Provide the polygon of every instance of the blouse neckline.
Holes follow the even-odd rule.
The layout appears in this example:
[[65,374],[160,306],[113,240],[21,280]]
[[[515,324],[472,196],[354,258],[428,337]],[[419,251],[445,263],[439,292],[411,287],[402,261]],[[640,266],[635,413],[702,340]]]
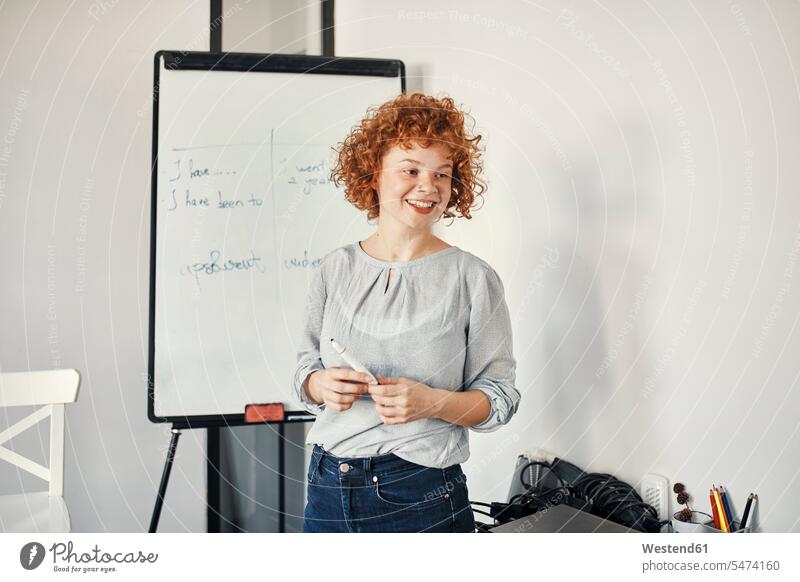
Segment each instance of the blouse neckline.
[[428,255],[407,261],[384,261],[371,256],[361,247],[360,241],[355,241],[354,246],[356,251],[356,255],[360,257],[367,262],[376,266],[384,267],[399,268],[418,265],[451,254],[460,250],[458,246],[451,246]]

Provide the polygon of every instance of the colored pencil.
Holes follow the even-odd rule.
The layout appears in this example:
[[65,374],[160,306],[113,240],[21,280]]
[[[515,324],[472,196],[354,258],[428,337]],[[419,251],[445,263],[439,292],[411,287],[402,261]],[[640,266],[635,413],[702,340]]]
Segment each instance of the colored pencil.
[[751,493],[748,497],[741,524],[739,529],[742,529],[746,527],[747,522],[754,497],[754,495],[751,491]]
[[722,504],[718,489],[714,485],[713,489],[715,500],[716,505],[720,520],[721,530],[726,533],[730,531],[727,522],[724,510]]
[[710,503],[712,510],[714,525],[715,529],[720,529],[720,525],[719,516],[716,505],[716,504],[712,489],[709,490],[710,498]]
[[727,519],[729,525],[729,529],[731,532],[735,530],[735,526],[728,496],[726,489],[722,486],[720,486],[720,494]]

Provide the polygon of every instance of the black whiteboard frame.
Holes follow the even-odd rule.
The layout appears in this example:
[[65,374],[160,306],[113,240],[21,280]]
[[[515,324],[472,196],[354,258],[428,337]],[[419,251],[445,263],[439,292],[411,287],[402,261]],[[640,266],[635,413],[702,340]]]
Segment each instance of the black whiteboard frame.
[[[258,72],[297,74],[329,74],[354,76],[399,77],[401,82],[401,92],[406,93],[405,65],[402,61],[394,59],[348,58],[328,56],[245,53],[221,53],[161,50],[154,54],[153,119],[151,165],[151,217],[148,345],[147,410],[149,420],[154,423],[172,423],[174,428],[208,428],[253,425],[244,421],[244,411],[240,414],[173,416],[160,417],[155,414],[155,386],[154,382],[155,350],[155,337],[156,263],[158,140],[160,71],[160,59],[164,58],[166,68],[172,70],[188,70]],[[287,411],[284,420],[258,424],[270,424],[294,421],[311,421],[315,416],[303,411]]]

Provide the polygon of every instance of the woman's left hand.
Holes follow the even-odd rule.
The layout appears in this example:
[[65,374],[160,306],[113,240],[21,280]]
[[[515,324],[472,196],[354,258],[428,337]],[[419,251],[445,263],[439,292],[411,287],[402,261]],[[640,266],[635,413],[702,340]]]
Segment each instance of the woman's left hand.
[[387,378],[375,375],[379,385],[369,384],[368,390],[374,401],[379,415],[385,424],[401,424],[411,422],[415,420],[434,417],[438,401],[436,397],[437,390],[426,385],[407,378]]

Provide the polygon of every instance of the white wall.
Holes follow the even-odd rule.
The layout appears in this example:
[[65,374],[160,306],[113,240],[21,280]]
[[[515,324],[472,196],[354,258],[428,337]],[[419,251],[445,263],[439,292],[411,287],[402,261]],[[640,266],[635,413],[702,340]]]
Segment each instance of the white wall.
[[[470,2],[426,4],[414,0],[395,5],[352,0],[337,3],[337,55],[403,58],[409,67],[409,89],[449,93],[470,107],[486,140],[490,190],[474,221],[442,231],[449,241],[488,259],[504,278],[514,326],[522,409],[509,426],[496,433],[472,436],[473,457],[466,465],[472,499],[504,499],[514,458],[522,450],[543,447],[592,471],[609,471],[633,483],[651,470],[685,482],[701,507],[711,482],[727,484],[737,506],[752,489],[761,495],[756,520],[764,531],[800,531],[796,461],[800,452],[797,352],[799,218],[797,193],[798,83],[792,68],[800,52],[800,7],[785,1],[768,5],[728,4],[575,3],[568,14],[555,2],[485,4]],[[142,531],[147,528],[169,436],[165,428],[148,423],[145,412],[152,54],[162,48],[208,50],[208,1],[32,3],[17,1],[0,7],[0,368],[5,371],[75,366],[84,374],[79,401],[67,410],[66,493],[75,531]],[[204,433],[186,432],[182,438],[161,522],[161,531],[204,531]],[[0,466],[0,494],[30,482]],[[37,434],[25,446],[39,446]]]
[[607,2],[425,2],[414,0],[398,4],[354,1],[336,3],[336,55],[399,58],[407,62],[410,90],[449,94],[470,108],[486,141],[489,193],[475,220],[440,231],[449,241],[488,259],[503,277],[512,317],[522,403],[518,416],[498,433],[472,436],[472,457],[466,466],[472,500],[504,500],[515,457],[523,451],[541,447],[592,471],[611,472],[633,484],[651,471],[685,483],[699,508],[708,508],[708,490],[713,483],[727,485],[739,512],[751,490],[760,495],[756,524],[764,531],[800,531],[797,460],[800,455],[798,370],[800,286],[795,279],[800,257],[800,199],[797,195],[800,145],[800,86],[793,68],[800,54],[800,5],[786,1],[767,4]]
[[294,0],[274,0],[250,2],[240,2],[236,0],[223,0],[222,5],[224,20],[222,39],[222,50],[232,52],[281,53],[286,54],[322,54],[321,18],[321,7],[319,2],[298,2]]
[[[0,177],[0,261],[3,271],[0,288],[0,367],[4,371],[73,367],[81,370],[83,379],[78,402],[67,409],[65,495],[75,531],[147,531],[169,439],[168,427],[152,425],[146,418],[146,393],[150,209],[151,103],[154,53],[160,49],[209,50],[209,1],[170,0],[149,3],[96,1],[30,3],[20,0],[4,3],[0,9]],[[204,430],[182,435],[159,531],[205,531]],[[32,482],[0,466],[0,493],[10,493]]]

